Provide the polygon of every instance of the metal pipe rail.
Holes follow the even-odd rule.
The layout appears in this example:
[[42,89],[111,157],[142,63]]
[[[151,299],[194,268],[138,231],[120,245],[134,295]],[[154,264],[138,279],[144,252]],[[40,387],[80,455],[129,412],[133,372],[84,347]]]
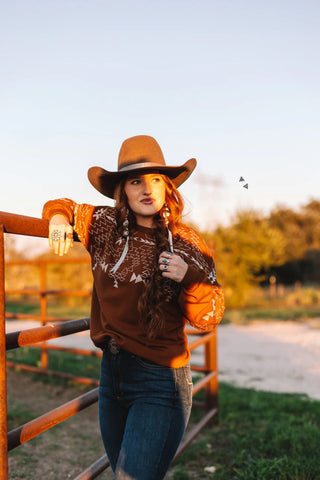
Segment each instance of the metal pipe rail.
[[[98,397],[97,388],[13,430],[7,434],[6,377],[6,350],[39,343],[34,347],[43,347],[47,350],[57,350],[86,355],[102,356],[100,352],[93,352],[44,344],[40,343],[55,338],[89,329],[89,318],[65,321],[63,319],[47,315],[46,297],[50,294],[68,295],[70,291],[46,290],[45,275],[45,263],[58,263],[53,261],[41,261],[40,271],[41,279],[41,286],[39,290],[21,291],[11,290],[10,293],[37,293],[40,297],[41,315],[11,314],[5,310],[4,267],[4,233],[9,233],[41,237],[48,237],[48,221],[2,212],[0,212],[0,478],[4,480],[8,479],[8,471],[7,452],[54,426],[96,402]],[[203,418],[186,434],[177,451],[175,458],[188,446],[201,430],[206,425],[218,414],[218,382],[216,358],[216,331],[205,334],[194,330],[187,330],[188,335],[201,335],[197,339],[190,343],[190,351],[204,344],[204,366],[191,365],[192,370],[201,372],[204,376],[194,386],[193,395],[205,388],[205,402],[194,401],[194,405],[204,408],[206,412]],[[5,318],[35,318],[43,323],[42,327],[5,334]],[[108,458],[104,455],[73,480],[90,480],[95,478],[109,466]],[[42,373],[50,373],[67,378],[76,378],[70,374],[49,371],[47,367],[43,368],[24,366],[25,369]],[[88,379],[82,379],[84,383],[98,384],[98,380]],[[89,292],[71,291],[78,295],[89,295]],[[45,325],[48,320],[60,322],[53,324]],[[72,263],[75,259],[67,259],[62,263]],[[8,265],[20,264],[23,262],[8,262]],[[35,261],[28,261],[29,264],[40,264]],[[78,237],[74,234],[74,240],[78,241]],[[88,263],[88,259],[79,260]],[[14,362],[7,362],[8,367]]]
[[89,329],[90,321],[89,317],[82,319],[69,321],[55,325],[51,324],[44,326],[10,333],[6,334],[6,349],[8,350],[24,346],[32,345],[32,344],[60,337],[87,330]]
[[98,390],[97,388],[87,393],[80,396],[75,399],[70,401],[19,427],[13,430],[8,433],[8,450],[11,450],[20,445],[30,440],[41,433],[51,428],[84,409],[90,406],[98,400]]

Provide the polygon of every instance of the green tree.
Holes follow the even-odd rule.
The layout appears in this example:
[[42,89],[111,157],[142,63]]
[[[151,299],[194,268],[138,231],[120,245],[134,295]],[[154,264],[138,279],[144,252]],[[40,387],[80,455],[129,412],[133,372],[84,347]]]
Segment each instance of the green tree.
[[218,273],[218,281],[222,284],[224,288],[227,306],[231,307],[240,306],[244,306],[251,294],[253,287],[257,286],[263,278],[259,273],[262,269],[266,270],[272,265],[283,263],[286,241],[280,230],[270,226],[268,220],[262,216],[262,214],[254,210],[247,211],[240,211],[236,213],[230,226],[217,228],[214,232],[205,234],[206,240],[209,241],[213,238],[215,245],[217,271]]
[[320,201],[312,200],[309,203],[301,207],[300,211],[296,212],[291,209],[282,206],[278,206],[271,211],[268,220],[270,227],[282,232],[286,240],[285,261],[289,261],[301,259],[305,256],[305,251],[312,249],[320,249]]

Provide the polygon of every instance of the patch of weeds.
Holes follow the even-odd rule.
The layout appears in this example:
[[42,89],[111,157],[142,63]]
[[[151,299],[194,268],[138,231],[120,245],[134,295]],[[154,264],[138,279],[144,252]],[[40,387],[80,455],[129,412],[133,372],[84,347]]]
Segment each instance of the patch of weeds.
[[179,465],[174,471],[173,474],[173,480],[189,480],[190,478],[189,474],[185,471],[183,467]]
[[12,406],[8,406],[7,416],[7,420],[8,430],[9,431],[16,428],[25,423],[33,419],[34,417],[28,407],[22,404],[17,404]]

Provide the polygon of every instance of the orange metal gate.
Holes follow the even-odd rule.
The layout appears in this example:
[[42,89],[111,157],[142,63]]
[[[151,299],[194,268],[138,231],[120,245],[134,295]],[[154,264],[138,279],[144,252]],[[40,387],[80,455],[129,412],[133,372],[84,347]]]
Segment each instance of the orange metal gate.
[[[98,398],[98,389],[95,388],[87,393],[78,397],[7,433],[6,356],[6,350],[34,344],[89,329],[89,318],[65,321],[47,315],[47,307],[46,303],[47,295],[54,294],[64,295],[68,294],[89,295],[89,292],[61,291],[48,291],[46,287],[42,266],[40,270],[42,277],[40,290],[36,291],[40,296],[41,315],[37,318],[43,323],[41,327],[6,334],[5,327],[5,319],[12,317],[5,309],[4,233],[9,233],[41,237],[48,237],[48,222],[40,219],[0,212],[0,459],[0,478],[4,480],[8,479],[8,451],[24,443],[96,402]],[[216,345],[216,331],[204,334],[194,330],[188,329],[188,335],[196,335],[197,339],[189,344],[191,351],[204,344],[204,366],[192,365],[191,355],[191,369],[204,375],[194,386],[193,395],[197,394],[200,390],[205,389],[205,402],[193,401],[193,406],[202,408],[206,411],[203,417],[182,440],[175,458],[188,446],[205,425],[218,414],[218,383]],[[41,368],[21,366],[25,369],[62,376],[78,380],[83,383],[99,383],[90,379],[74,377],[49,370],[46,353],[48,349],[67,351],[87,355],[93,355],[92,351],[64,348],[42,344],[43,351]],[[85,480],[94,479],[110,465],[105,454],[73,480]],[[56,323],[46,325],[47,320]],[[102,356],[99,351],[96,356]],[[27,317],[20,314],[20,318]],[[12,365],[7,361],[8,366]]]

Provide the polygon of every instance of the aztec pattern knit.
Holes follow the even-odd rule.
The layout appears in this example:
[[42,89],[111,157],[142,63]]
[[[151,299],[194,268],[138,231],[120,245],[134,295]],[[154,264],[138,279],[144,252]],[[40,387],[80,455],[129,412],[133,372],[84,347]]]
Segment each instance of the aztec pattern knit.
[[166,324],[165,330],[153,340],[148,340],[145,332],[139,321],[138,300],[157,263],[155,256],[156,246],[154,236],[154,229],[137,225],[130,233],[129,248],[127,255],[119,268],[115,273],[111,271],[121,256],[126,241],[118,232],[116,221],[116,213],[113,207],[96,207],[86,204],[78,204],[68,199],[48,201],[44,206],[43,217],[49,220],[54,214],[63,214],[73,226],[79,238],[90,254],[94,281],[92,296],[90,333],[95,346],[102,347],[111,336],[116,340],[120,347],[141,357],[159,364],[176,368],[186,365],[190,358],[190,354],[184,329],[186,322],[198,329],[210,331],[221,321],[224,310],[224,300],[221,286],[217,283],[214,262],[204,241],[194,230],[184,225],[180,225],[174,237],[174,253],[182,257],[188,265],[188,271],[180,284],[168,279],[164,283],[166,301],[163,308]]

